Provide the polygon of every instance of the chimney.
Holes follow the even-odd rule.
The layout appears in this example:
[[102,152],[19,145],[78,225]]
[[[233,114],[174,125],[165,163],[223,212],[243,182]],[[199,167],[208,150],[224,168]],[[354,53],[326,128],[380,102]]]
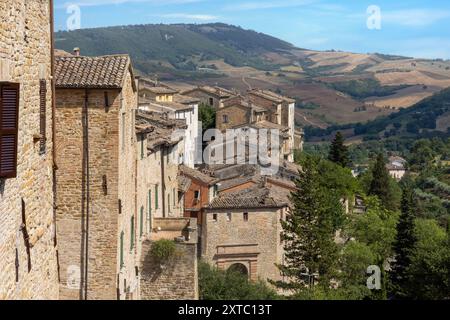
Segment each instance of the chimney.
[[80,56],[80,48],[76,47],[73,49],[73,54],[76,56]]

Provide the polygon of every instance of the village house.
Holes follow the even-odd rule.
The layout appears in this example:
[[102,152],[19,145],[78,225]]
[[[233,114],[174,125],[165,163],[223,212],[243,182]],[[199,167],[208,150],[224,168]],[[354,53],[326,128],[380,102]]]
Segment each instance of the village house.
[[138,166],[137,170],[138,182],[138,200],[140,204],[140,214],[147,213],[149,222],[148,231],[152,231],[152,218],[167,218],[182,217],[184,209],[184,195],[180,190],[178,183],[179,166],[183,161],[184,149],[183,136],[175,133],[178,130],[182,130],[186,128],[185,121],[169,119],[162,114],[142,111],[138,111],[136,115],[136,132],[138,139]]
[[388,158],[388,163],[386,164],[386,168],[391,176],[393,178],[399,181],[403,178],[406,173],[406,161],[404,158],[397,156],[392,156]]
[[202,104],[212,107],[217,110],[224,106],[224,101],[228,99],[237,95],[235,92],[216,86],[208,86],[198,86],[189,90],[181,92],[181,94],[193,97],[198,98]]
[[275,264],[281,264],[283,260],[283,246],[280,235],[282,230],[281,222],[289,211],[289,201],[288,196],[290,192],[286,189],[268,185],[263,182],[251,187],[233,192],[227,192],[220,194],[204,209],[204,216],[201,231],[201,256],[206,261],[222,270],[232,269],[240,271],[254,281],[260,279],[264,281],[270,280],[280,280],[280,273]]
[[53,34],[52,13],[53,9],[51,1],[32,0],[1,0],[0,5],[0,235],[0,300],[11,299],[59,299],[58,276],[57,245],[55,233],[54,200],[54,176],[55,162],[53,134],[54,124],[52,74],[52,40]]
[[64,299],[138,299],[139,270],[137,269],[140,250],[139,221],[136,185],[137,140],[135,130],[135,112],[137,108],[137,89],[129,56],[124,55],[93,57],[74,56],[70,57],[56,57],[56,151],[60,159],[58,172],[56,178],[58,248],[59,246],[61,276],[60,297]]
[[158,87],[152,87],[150,81],[139,79],[139,110],[150,111],[167,114],[168,118],[173,119],[184,119],[187,127],[184,131],[184,154],[183,163],[189,167],[194,168],[195,162],[197,155],[200,136],[198,105],[198,99],[187,96],[177,95],[177,91],[157,82]]

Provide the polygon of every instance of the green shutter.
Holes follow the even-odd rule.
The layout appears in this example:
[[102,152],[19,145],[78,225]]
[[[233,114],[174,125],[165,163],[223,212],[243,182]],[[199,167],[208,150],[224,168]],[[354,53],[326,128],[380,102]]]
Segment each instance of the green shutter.
[[124,233],[122,230],[120,237],[120,267],[121,269],[124,265],[124,237]]
[[142,135],[141,144],[141,159],[145,158],[144,157],[144,138]]
[[158,187],[160,186],[156,185],[155,188],[155,209],[159,209],[158,194],[158,190],[159,192]]
[[140,234],[141,238],[143,234],[143,228],[144,212],[144,208],[142,205],[140,212]]
[[131,251],[134,247],[135,228],[134,223],[134,216],[131,217],[130,225],[131,223],[130,230],[131,228],[130,237],[130,249]]

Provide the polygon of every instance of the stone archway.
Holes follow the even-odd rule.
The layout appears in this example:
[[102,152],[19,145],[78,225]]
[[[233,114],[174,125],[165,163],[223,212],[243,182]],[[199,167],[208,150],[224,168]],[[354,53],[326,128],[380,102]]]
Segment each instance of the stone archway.
[[241,263],[233,263],[235,264],[231,264],[227,270],[228,271],[232,271],[240,273],[243,275],[248,277],[249,273],[246,265],[245,265]]

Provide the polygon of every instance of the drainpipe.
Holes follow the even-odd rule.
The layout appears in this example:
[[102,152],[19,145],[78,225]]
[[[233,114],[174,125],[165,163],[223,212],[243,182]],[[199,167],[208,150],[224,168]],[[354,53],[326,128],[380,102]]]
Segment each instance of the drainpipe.
[[54,5],[53,0],[50,0],[49,8],[50,28],[50,42],[51,74],[51,85],[52,89],[51,93],[52,105],[52,160],[52,178],[53,182],[52,186],[53,190],[53,218],[52,216],[53,224],[53,243],[56,250],[57,272],[58,278],[58,282],[60,282],[60,273],[59,252],[57,246],[57,238],[56,213],[57,207],[56,176],[57,167],[56,152],[56,104],[55,67],[54,44]]
[[84,143],[85,163],[85,173],[84,171],[86,182],[86,213],[85,238],[84,273],[84,295],[83,299],[86,300],[88,299],[88,274],[89,244],[89,222],[90,200],[90,181],[89,158],[89,116],[88,112],[89,96],[88,89],[85,89],[85,99],[83,111],[84,117],[83,132],[84,130],[84,138],[83,145]]

